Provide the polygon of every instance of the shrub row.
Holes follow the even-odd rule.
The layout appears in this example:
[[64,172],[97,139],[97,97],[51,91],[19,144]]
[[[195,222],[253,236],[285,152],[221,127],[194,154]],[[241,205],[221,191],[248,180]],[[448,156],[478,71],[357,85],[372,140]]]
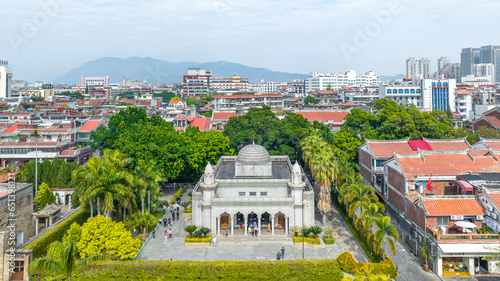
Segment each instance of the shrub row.
[[378,263],[358,263],[354,258],[350,252],[344,252],[336,258],[339,263],[340,269],[346,272],[354,275],[359,274],[366,276],[372,274],[376,275],[377,274],[389,275],[393,279],[395,279],[397,274],[398,274],[395,266],[391,259],[387,255],[385,260]]
[[185,188],[186,187],[182,185],[175,193],[171,199],[170,203],[172,204],[176,203],[176,199],[181,197],[184,192]]
[[[317,238],[311,237],[305,237],[304,240],[304,242],[315,245],[317,245],[321,244],[318,236]],[[295,243],[302,243],[302,236],[298,236],[296,237],[294,236],[293,238]]]
[[185,243],[210,243],[212,238],[212,236],[203,237],[197,238],[191,238],[188,236],[186,236],[185,239]]
[[75,280],[98,280],[102,281],[122,279],[131,280],[170,280],[174,279],[187,280],[284,280],[341,280],[343,277],[343,273],[339,268],[338,262],[334,259],[307,259],[305,260],[263,261],[165,261],[159,260],[117,261],[113,261],[98,263],[90,266],[82,272],[72,279]]
[[89,212],[82,208],[77,211],[68,218],[45,233],[31,243],[27,245],[24,249],[33,249],[33,258],[37,258],[42,256],[46,254],[47,248],[52,242],[57,241],[61,241],[63,237],[69,229],[71,225],[75,222],[81,225],[86,222],[90,215]]

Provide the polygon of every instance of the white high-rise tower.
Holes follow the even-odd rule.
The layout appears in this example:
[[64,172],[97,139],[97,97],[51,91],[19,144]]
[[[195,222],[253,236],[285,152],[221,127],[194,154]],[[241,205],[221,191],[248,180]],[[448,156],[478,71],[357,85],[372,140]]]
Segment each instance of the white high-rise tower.
[[11,97],[11,82],[13,74],[11,69],[8,65],[8,62],[0,60],[0,98],[3,99]]

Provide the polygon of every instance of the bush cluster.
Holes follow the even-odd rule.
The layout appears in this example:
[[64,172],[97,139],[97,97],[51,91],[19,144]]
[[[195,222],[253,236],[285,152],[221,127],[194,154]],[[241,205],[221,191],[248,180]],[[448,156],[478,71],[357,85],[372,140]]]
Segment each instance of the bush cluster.
[[186,236],[185,239],[185,243],[210,243],[212,238],[212,236],[203,237],[195,238],[196,237],[191,238],[188,236]]
[[42,256],[46,254],[48,246],[55,241],[60,241],[69,229],[71,225],[75,222],[80,225],[81,225],[88,220],[90,214],[83,209],[80,209],[64,221],[57,225],[53,228],[49,230],[37,239],[31,243],[27,245],[24,249],[33,249],[33,258],[37,258]]
[[382,274],[387,276],[388,274],[392,279],[396,279],[397,271],[395,266],[391,259],[386,255],[386,260],[378,263],[358,263],[354,258],[350,252],[344,252],[336,258],[339,263],[340,269],[346,272],[354,275],[359,274],[364,276]]
[[[313,238],[315,237],[305,237],[304,240],[305,243],[314,244],[312,245],[317,245],[321,244],[320,241],[319,237]],[[294,236],[293,238],[295,243],[302,243],[302,236],[298,236],[296,237]]]
[[325,244],[334,244],[335,240],[333,237],[325,237],[324,240]]
[[185,208],[183,211],[183,213],[192,213],[192,209],[190,208]]

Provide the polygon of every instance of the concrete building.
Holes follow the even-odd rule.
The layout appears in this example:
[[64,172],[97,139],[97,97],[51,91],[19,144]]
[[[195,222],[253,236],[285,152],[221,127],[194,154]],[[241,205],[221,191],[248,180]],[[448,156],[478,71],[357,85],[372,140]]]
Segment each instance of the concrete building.
[[[19,246],[25,243],[30,238],[34,236],[34,231],[32,218],[31,214],[33,210],[33,184],[8,182],[9,183],[0,183],[0,205],[4,207],[0,211],[0,231],[4,231],[15,232],[9,235],[11,236],[15,235],[15,246]],[[15,211],[14,213],[15,217],[12,217],[10,212],[7,206],[12,206],[12,203],[15,203]],[[16,226],[11,228],[12,225]]]
[[484,76],[466,75],[468,76],[463,76],[461,79],[461,85],[468,85],[476,88],[483,85],[494,85],[494,83],[490,76]]
[[[287,156],[270,156],[265,148],[256,144],[251,144],[243,147],[237,156],[222,156],[215,167],[208,163],[203,174],[193,192],[193,214],[192,223],[200,227],[208,227],[215,236],[228,231],[232,234],[248,235],[248,226],[255,227],[259,233],[267,232],[268,226],[271,230],[271,235],[279,234],[286,235],[291,226],[309,227],[314,225],[314,191],[301,167],[297,163],[292,164]],[[239,230],[242,225],[243,231]]]
[[243,78],[239,76],[233,75],[232,77],[228,78],[210,78],[209,81],[209,90],[212,91],[216,91],[221,92],[225,91],[240,92],[247,92],[249,88],[249,79],[247,78]]
[[431,63],[429,59],[427,58],[422,58],[418,60],[418,67],[419,75],[423,75],[424,79],[426,77],[430,77],[431,71]]
[[485,64],[486,63],[490,63],[494,65],[494,78],[493,82],[498,85],[499,83],[500,85],[500,45],[490,45],[486,46],[482,46],[481,49],[481,63]]
[[183,76],[183,92],[190,96],[208,93],[209,89],[209,82],[212,75],[212,70],[202,70],[198,68],[189,68],[187,74]]
[[379,77],[375,75],[375,73],[370,71],[363,74],[358,74],[353,70],[349,70],[344,73],[338,72],[334,74],[325,74],[314,71],[311,72],[305,80],[305,92],[308,93],[312,91],[319,90],[333,90],[337,91],[344,87],[355,86],[373,86],[378,85],[380,81]]
[[0,67],[0,99],[4,99],[12,97],[11,96],[11,83],[13,75],[13,73],[11,69],[6,62],[2,61],[1,60]]
[[82,75],[80,78],[80,82],[79,82],[78,86],[84,88],[88,86],[89,87],[108,87],[109,85],[109,76],[103,77],[86,77]]
[[415,105],[419,109],[423,109],[423,96],[422,91],[420,86],[413,86],[391,85],[382,85],[382,83],[379,87],[379,98],[384,98],[395,101],[395,102],[407,104],[411,104]]
[[248,111],[249,108],[254,107],[262,107],[263,104],[272,108],[276,108],[283,107],[282,102],[282,94],[263,94],[261,95],[234,95],[222,96],[220,95],[214,96],[214,111]]
[[461,76],[460,71],[460,63],[449,63],[444,66],[444,67],[440,72],[444,77],[445,78],[450,79],[454,79],[458,82],[459,81]]
[[449,59],[447,58],[449,57],[442,57],[438,59],[438,72],[443,72],[443,70],[446,65],[450,63]]
[[478,64],[474,64],[472,68],[472,75],[479,77],[490,77],[490,81],[495,81],[495,65],[491,63],[482,63]]
[[434,110],[439,109],[446,112],[449,105],[451,111],[455,111],[455,99],[456,79],[422,79],[422,88],[423,108],[425,109]]
[[417,60],[414,58],[410,58],[406,60],[406,78],[410,78],[413,80],[417,79],[419,77],[419,73],[417,64]]

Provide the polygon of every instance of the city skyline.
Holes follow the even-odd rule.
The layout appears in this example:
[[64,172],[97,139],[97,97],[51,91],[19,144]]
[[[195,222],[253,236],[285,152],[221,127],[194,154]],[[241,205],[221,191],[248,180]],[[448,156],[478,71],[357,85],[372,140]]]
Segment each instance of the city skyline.
[[[328,73],[353,69],[360,73],[373,70],[377,75],[405,74],[405,60],[409,57],[426,57],[430,59],[433,72],[437,71],[437,58],[447,57],[453,62],[460,62],[460,52],[462,48],[496,44],[494,27],[488,21],[500,7],[500,3],[480,2],[471,7],[464,1],[442,1],[438,3],[427,1],[310,1],[304,3],[297,1],[258,1],[246,2],[231,0],[208,2],[196,1],[187,7],[180,1],[147,1],[140,4],[124,1],[117,4],[107,1],[91,1],[84,3],[71,3],[61,0],[46,0],[38,2],[23,1],[4,7],[4,23],[0,29],[2,36],[0,47],[2,58],[9,61],[15,73],[14,79],[23,79],[24,73],[39,72],[46,76],[39,79],[53,79],[89,61],[106,56],[124,58],[135,56],[148,57],[174,62],[189,61],[195,62],[228,61],[254,67],[263,67],[271,70],[306,74],[313,70]],[[451,15],[442,20],[445,14]]]

